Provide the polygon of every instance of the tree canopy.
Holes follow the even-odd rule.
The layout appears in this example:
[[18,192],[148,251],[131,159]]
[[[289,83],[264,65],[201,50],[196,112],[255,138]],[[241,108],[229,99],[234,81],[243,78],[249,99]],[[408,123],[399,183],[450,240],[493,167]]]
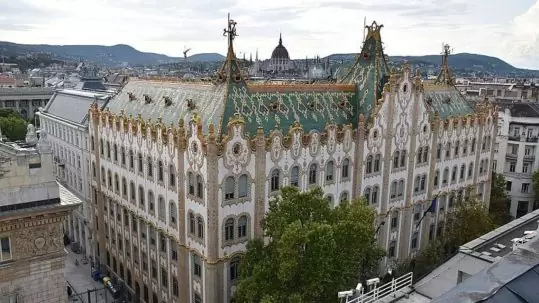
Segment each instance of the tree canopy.
[[19,113],[10,109],[0,109],[0,127],[2,134],[12,141],[25,139],[27,128],[28,123],[21,117],[20,117]]
[[375,211],[363,200],[357,200],[344,203],[333,209],[323,195],[323,191],[319,188],[304,193],[293,187],[288,187],[281,190],[281,196],[271,201],[270,206],[262,225],[268,240],[266,246],[263,239],[252,240],[247,246],[247,250],[240,266],[240,276],[235,298],[236,302],[257,303],[286,302],[284,303],[319,302],[323,303],[335,301],[337,291],[353,288],[361,278],[377,274],[377,268],[384,251],[378,246],[374,237],[375,231],[374,223]]
[[[511,221],[512,217],[510,213],[510,207],[511,201],[507,194],[506,187],[507,182],[504,176],[493,171],[492,178],[489,211],[494,223],[498,226],[503,225]],[[534,182],[535,185],[535,179]]]

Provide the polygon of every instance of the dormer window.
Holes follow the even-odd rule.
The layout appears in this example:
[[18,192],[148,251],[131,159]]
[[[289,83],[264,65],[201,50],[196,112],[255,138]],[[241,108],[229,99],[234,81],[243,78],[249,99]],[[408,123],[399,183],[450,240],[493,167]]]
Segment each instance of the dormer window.
[[187,101],[187,106],[189,110],[191,110],[195,109],[195,105],[194,100],[189,98],[190,99],[185,100]]
[[129,92],[128,93],[129,101],[132,101],[137,99],[135,95],[133,94],[135,93]]
[[164,98],[165,102],[165,106],[169,106],[172,105],[172,99],[169,97],[167,96],[162,97]]
[[152,100],[150,96],[146,94],[144,94],[144,99],[146,104],[148,104],[152,102]]

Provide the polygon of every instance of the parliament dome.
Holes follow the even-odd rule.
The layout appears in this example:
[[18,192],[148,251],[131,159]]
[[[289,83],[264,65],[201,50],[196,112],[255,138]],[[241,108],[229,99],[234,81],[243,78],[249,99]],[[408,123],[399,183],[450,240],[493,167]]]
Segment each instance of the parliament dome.
[[282,43],[282,37],[280,34],[279,42],[278,46],[273,50],[271,57],[271,59],[290,59],[289,56],[289,55],[287,50]]

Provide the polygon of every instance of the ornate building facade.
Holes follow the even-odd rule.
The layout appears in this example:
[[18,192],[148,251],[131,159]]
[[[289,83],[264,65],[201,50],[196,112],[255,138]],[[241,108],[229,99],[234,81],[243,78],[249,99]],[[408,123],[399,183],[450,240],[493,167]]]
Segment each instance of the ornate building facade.
[[[355,65],[339,83],[319,84],[256,85],[245,82],[233,50],[236,22],[229,20],[228,34],[229,46],[226,61],[211,82],[182,82],[131,79],[103,110],[96,106],[90,109],[90,123],[93,211],[100,227],[94,236],[98,241],[97,255],[112,273],[122,278],[144,302],[231,302],[238,276],[239,258],[249,239],[263,236],[261,222],[272,198],[277,195],[282,186],[296,186],[303,190],[318,186],[322,187],[330,204],[334,206],[362,196],[377,210],[378,242],[388,250],[387,264],[414,254],[431,240],[443,234],[445,214],[459,198],[474,194],[488,203],[490,188],[490,166],[497,123],[497,109],[485,102],[473,109],[454,87],[447,63],[435,82],[424,82],[405,65],[400,71],[390,71],[385,61],[380,33],[381,27],[375,23],[367,27],[368,33]],[[419,219],[437,196],[436,208],[423,221]]]
[[58,185],[52,173],[52,153],[44,131],[36,147],[37,136],[32,125],[29,125],[26,143],[0,142],[0,302],[44,302],[49,303],[68,302],[64,272],[66,257],[63,240],[63,223],[79,202],[75,200],[66,199],[65,190]]

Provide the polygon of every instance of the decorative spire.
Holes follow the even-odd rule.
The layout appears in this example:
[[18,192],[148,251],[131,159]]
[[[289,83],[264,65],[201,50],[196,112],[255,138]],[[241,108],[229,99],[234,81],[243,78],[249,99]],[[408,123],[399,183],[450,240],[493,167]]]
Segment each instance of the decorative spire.
[[234,52],[233,43],[234,39],[238,36],[236,32],[236,28],[237,22],[230,18],[230,14],[228,14],[228,27],[223,30],[223,36],[226,36],[228,39],[228,50],[226,58],[221,68],[217,74],[218,81],[221,82],[229,81],[231,80],[235,82],[240,82],[244,79],[241,74],[241,70],[237,59]]
[[282,33],[280,33],[279,40],[279,46],[282,46]]
[[255,61],[259,62],[257,61],[259,61],[258,52],[258,47],[256,50],[256,56]]
[[448,61],[448,57],[452,52],[452,50],[448,44],[443,44],[442,47],[443,47],[442,56],[442,63],[440,72],[436,79],[435,84],[445,84],[452,85],[453,83],[453,79],[449,66]]

